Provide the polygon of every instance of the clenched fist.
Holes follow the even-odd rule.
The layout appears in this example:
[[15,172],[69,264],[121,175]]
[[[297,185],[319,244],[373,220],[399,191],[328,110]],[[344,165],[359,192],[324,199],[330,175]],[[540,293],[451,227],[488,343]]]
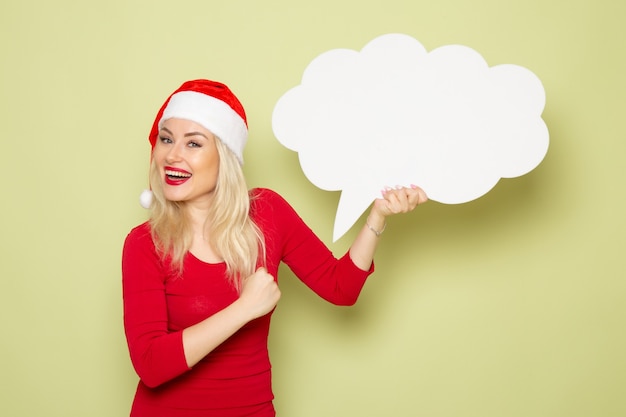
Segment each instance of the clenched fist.
[[267,272],[266,268],[260,267],[255,273],[244,279],[239,301],[246,306],[247,311],[251,315],[250,319],[254,319],[262,316],[273,310],[279,301],[281,294],[280,290],[273,276]]

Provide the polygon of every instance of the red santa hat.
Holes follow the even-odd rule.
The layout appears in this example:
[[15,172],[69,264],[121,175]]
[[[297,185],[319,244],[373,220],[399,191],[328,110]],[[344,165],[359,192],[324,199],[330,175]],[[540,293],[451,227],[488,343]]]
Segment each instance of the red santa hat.
[[[248,132],[247,120],[244,108],[238,99],[226,85],[219,82],[201,79],[184,82],[177,90],[172,93],[164,103],[157,114],[148,138],[153,150],[158,138],[158,133],[164,121],[171,118],[177,118],[189,120],[199,124],[210,131],[233,152],[241,164],[243,164],[243,150],[247,140]],[[142,194],[140,200],[142,207],[150,208],[152,198],[151,191],[145,190]]]

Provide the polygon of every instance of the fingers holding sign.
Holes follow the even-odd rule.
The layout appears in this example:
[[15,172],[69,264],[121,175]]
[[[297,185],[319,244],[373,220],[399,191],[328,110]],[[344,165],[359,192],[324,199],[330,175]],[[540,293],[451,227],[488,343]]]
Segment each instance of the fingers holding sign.
[[413,210],[419,205],[424,203],[429,200],[426,194],[419,186],[413,185],[409,187],[386,188],[381,192],[382,198],[375,200],[372,210],[372,213],[384,218],[390,215],[409,212]]

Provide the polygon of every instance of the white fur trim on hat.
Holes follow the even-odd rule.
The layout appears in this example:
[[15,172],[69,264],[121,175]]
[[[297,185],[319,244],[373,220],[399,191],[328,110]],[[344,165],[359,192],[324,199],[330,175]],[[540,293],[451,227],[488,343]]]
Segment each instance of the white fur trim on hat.
[[210,131],[222,141],[228,148],[232,150],[243,165],[243,151],[248,135],[247,125],[242,117],[226,103],[214,97],[194,91],[182,91],[173,95],[164,111],[159,123],[159,129],[165,120],[172,118],[179,118],[189,120],[199,124]]

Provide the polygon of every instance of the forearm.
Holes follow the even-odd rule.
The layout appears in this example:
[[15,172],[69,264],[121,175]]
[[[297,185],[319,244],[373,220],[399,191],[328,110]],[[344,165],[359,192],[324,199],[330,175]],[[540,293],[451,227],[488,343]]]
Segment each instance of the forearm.
[[371,212],[352,245],[350,248],[350,257],[356,266],[363,270],[368,270],[372,263],[377,246],[381,236],[380,236],[386,225],[384,217],[375,212]]
[[183,332],[183,348],[187,365],[191,368],[212,351],[234,334],[252,319],[250,315],[239,300],[237,300],[224,309],[196,324],[187,328]]
[[406,213],[411,211],[418,205],[428,200],[424,190],[412,184],[410,188],[396,187],[396,189],[386,188],[382,193],[382,198],[375,200],[365,225],[361,229],[350,249],[350,256],[355,265],[362,269],[368,269],[372,262],[380,237],[386,226],[386,217],[400,213]]

